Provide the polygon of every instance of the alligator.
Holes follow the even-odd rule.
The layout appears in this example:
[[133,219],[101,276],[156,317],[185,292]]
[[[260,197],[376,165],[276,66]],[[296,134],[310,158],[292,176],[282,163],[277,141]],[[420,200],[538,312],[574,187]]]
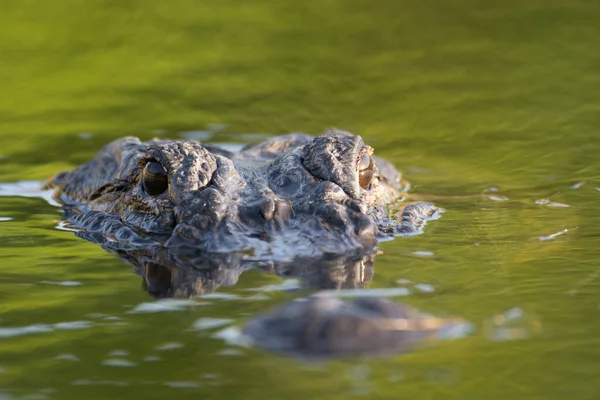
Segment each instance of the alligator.
[[162,245],[169,248],[190,247],[207,253],[225,253],[243,251],[250,255],[278,260],[327,254],[342,254],[374,247],[381,238],[419,233],[425,221],[436,214],[436,206],[423,202],[409,204],[398,210],[404,183],[401,175],[392,164],[373,155],[373,148],[365,144],[361,137],[343,131],[332,129],[317,137],[301,134],[290,134],[274,137],[256,145],[250,145],[235,154],[215,146],[203,145],[196,141],[155,139],[144,143],[133,137],[126,137],[108,144],[91,160],[72,171],[58,174],[46,183],[46,188],[54,188],[54,198],[65,206],[67,225],[75,229],[103,235],[126,246]]
[[[426,221],[437,216],[438,208],[427,202],[403,204],[402,194],[407,185],[392,164],[373,155],[373,150],[359,136],[333,129],[315,137],[303,134],[290,134],[274,137],[256,145],[250,145],[235,153],[196,141],[155,139],[145,142],[133,137],[126,137],[108,144],[92,159],[72,171],[60,173],[46,182],[45,187],[54,190],[54,198],[64,206],[66,224],[84,239],[96,243],[127,261],[143,279],[142,285],[152,297],[192,297],[215,291],[219,286],[235,284],[240,274],[249,269],[258,269],[285,277],[297,277],[305,289],[341,289],[366,287],[371,280],[378,241],[385,238],[419,234]],[[271,313],[250,319],[243,332],[260,346],[284,352],[317,355],[350,355],[406,351],[415,344],[442,331],[446,324],[388,300],[374,299],[350,301],[316,299],[293,303]]]

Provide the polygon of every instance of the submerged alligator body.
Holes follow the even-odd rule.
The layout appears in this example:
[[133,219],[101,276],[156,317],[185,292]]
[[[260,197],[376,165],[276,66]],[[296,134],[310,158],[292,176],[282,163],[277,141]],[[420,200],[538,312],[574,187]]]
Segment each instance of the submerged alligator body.
[[170,248],[191,247],[206,252],[244,251],[274,259],[292,259],[297,256],[313,256],[321,254],[343,254],[354,250],[375,247],[378,238],[418,232],[426,219],[437,210],[430,203],[418,203],[407,206],[396,219],[388,207],[397,201],[402,188],[401,175],[391,164],[372,155],[373,149],[364,143],[361,137],[337,130],[330,130],[317,137],[301,134],[291,134],[275,137],[255,146],[250,146],[235,154],[193,141],[154,140],[142,143],[136,138],[128,137],[112,142],[99,152],[95,158],[70,172],[62,173],[49,180],[46,186],[55,189],[55,198],[65,205],[68,224],[83,231],[101,234],[125,245],[139,246],[160,244]]
[[399,304],[385,298],[367,297],[346,301],[333,297],[312,297],[307,299],[301,299],[254,318],[245,325],[243,331],[256,345],[275,351],[299,356],[305,358],[318,358],[335,356],[390,355],[406,353],[426,341],[452,339],[466,335],[471,329],[471,324],[460,318],[439,318],[422,312],[410,306]]
[[[137,274],[143,277],[143,287],[154,297],[191,297],[214,291],[220,286],[235,285],[240,274],[249,269],[256,269],[286,277],[298,278],[301,288],[316,289],[366,288],[372,278],[376,243],[382,238],[419,233],[426,220],[434,216],[437,210],[432,204],[420,202],[400,207],[399,200],[404,186],[400,174],[391,164],[372,155],[373,151],[361,138],[342,131],[330,130],[317,137],[300,134],[278,136],[235,153],[193,141],[156,139],[145,143],[130,136],[110,143],[91,160],[72,171],[59,174],[46,183],[46,187],[55,189],[54,197],[64,205],[66,222],[80,237],[100,245],[133,265]],[[252,319],[244,330],[258,345],[279,351],[316,355],[343,355],[394,352],[402,352],[439,331],[444,325],[432,325],[427,318],[405,306],[378,299],[350,302],[309,299]],[[409,324],[411,329],[398,329]]]

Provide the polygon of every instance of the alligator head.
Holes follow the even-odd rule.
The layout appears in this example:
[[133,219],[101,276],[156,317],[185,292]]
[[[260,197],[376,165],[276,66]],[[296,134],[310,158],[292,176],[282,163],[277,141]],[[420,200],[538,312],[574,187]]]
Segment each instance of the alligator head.
[[283,259],[320,254],[341,254],[358,249],[373,248],[379,238],[418,232],[423,222],[435,212],[435,207],[427,203],[410,204],[397,219],[390,214],[389,207],[398,200],[402,188],[401,175],[391,164],[372,155],[373,149],[364,143],[361,137],[337,130],[330,130],[317,137],[300,134],[290,134],[272,138],[260,144],[247,147],[237,154],[193,141],[175,140],[154,140],[142,143],[138,138],[128,137],[110,143],[91,160],[72,171],[59,174],[47,182],[46,186],[55,189],[55,198],[65,205],[68,225],[92,234],[99,234],[126,245],[161,244],[168,248],[191,247],[206,252],[250,251],[255,255]]

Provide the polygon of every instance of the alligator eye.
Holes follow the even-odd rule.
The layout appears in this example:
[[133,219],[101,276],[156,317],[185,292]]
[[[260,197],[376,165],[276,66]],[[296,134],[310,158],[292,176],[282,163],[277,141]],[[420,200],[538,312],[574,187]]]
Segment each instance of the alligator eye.
[[167,174],[165,170],[159,162],[154,161],[150,161],[146,163],[143,171],[142,182],[144,190],[148,195],[152,196],[156,196],[162,193],[167,190],[168,186],[168,179]]
[[370,185],[373,178],[373,163],[371,157],[365,151],[361,156],[358,163],[359,177],[359,184],[363,189],[367,189]]

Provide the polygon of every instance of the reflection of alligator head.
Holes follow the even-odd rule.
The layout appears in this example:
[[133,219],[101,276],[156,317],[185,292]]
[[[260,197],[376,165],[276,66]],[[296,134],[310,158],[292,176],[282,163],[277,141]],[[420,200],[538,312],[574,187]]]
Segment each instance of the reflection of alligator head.
[[[457,318],[443,319],[422,313],[412,307],[376,297],[359,298],[352,302],[345,302],[329,296],[311,298],[285,305],[269,313],[250,318],[244,329],[244,334],[259,346],[272,350],[305,357],[344,356],[374,354],[397,354],[409,351],[422,342],[464,334],[469,325]],[[197,251],[180,248],[171,249],[161,246],[124,249],[119,242],[107,240],[104,236],[77,231],[78,236],[101,245],[105,249],[116,254],[134,266],[136,273],[143,277],[143,287],[154,297],[191,297],[212,292],[221,286],[234,285],[243,271],[256,269],[284,277],[299,279],[301,288],[312,289],[359,289],[368,286],[373,275],[374,253],[357,252],[346,255],[327,255],[314,259],[306,257],[288,261],[258,261],[242,253],[220,253],[202,254]]]
[[275,137],[235,154],[193,141],[156,140],[145,142],[129,137],[111,143],[98,153],[96,157],[73,171],[59,174],[46,184],[55,189],[55,197],[65,205],[68,225],[92,233],[99,233],[116,241],[136,245],[163,244],[167,247],[193,247],[204,252],[221,253],[245,251],[272,259],[287,259],[331,253],[340,254],[375,246],[378,238],[418,232],[423,222],[435,212],[435,207],[427,203],[410,204],[401,218],[393,218],[389,206],[398,201],[401,188],[401,176],[391,164],[371,155],[373,151],[360,137],[333,129],[318,137],[296,134]]
[[230,286],[235,284],[242,273],[250,269],[258,270],[288,278],[297,278],[300,282],[300,287],[307,289],[331,289],[362,288],[368,286],[373,275],[373,263],[375,255],[373,251],[352,252],[345,255],[326,254],[319,258],[299,257],[289,261],[260,260],[241,253],[203,253],[198,250],[179,247],[169,248],[162,246],[147,246],[125,247],[119,242],[109,240],[102,235],[81,231],[75,234],[94,243],[98,243],[106,250],[117,255],[128,263],[133,265],[135,273],[143,278],[142,286],[152,296],[156,298],[174,297],[179,298],[186,298],[213,292],[221,286]]

